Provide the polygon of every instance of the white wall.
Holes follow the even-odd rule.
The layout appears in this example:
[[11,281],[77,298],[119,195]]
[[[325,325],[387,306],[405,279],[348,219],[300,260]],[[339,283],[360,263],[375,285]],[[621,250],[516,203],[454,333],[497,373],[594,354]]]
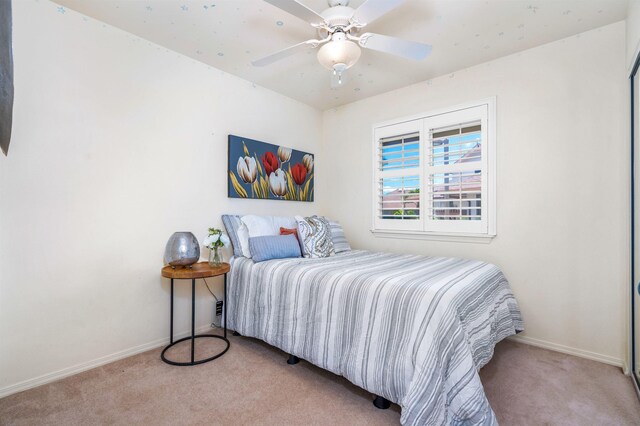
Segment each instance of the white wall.
[[[626,344],[626,298],[628,290],[628,242],[629,178],[627,88],[625,68],[625,24],[621,22],[429,81],[407,87],[325,112],[323,155],[332,166],[324,183],[328,195],[325,213],[341,221],[352,244],[357,248],[476,258],[497,264],[504,270],[521,305],[526,325],[525,338],[533,343],[622,365]],[[497,237],[489,244],[377,238],[371,235],[372,171],[372,125],[379,122],[485,98],[497,96]]]
[[637,56],[640,51],[640,0],[629,0],[626,24],[626,61],[628,73],[629,74]]
[[[232,133],[319,153],[322,114],[317,110],[147,42],[136,37],[68,10],[61,14],[52,2],[14,1],[15,99],[13,138],[9,158],[0,157],[0,396],[37,383],[40,376],[44,380],[135,351],[158,345],[168,337],[169,282],[160,278],[164,245],[173,231],[188,230],[203,238],[209,226],[221,225],[220,214],[258,211],[265,214],[315,213],[323,194],[318,190],[315,203],[232,200],[226,194],[227,134]],[[190,303],[186,281],[178,299],[176,331],[187,331]],[[198,323],[204,326],[212,321],[212,297],[199,286]],[[315,158],[319,174],[325,173],[320,157]]]
[[[520,301],[527,325],[526,340],[620,365],[624,357],[628,253],[628,177],[625,25],[620,23],[323,113],[68,10],[61,14],[51,2],[14,1],[16,97],[11,155],[0,160],[0,396],[110,359],[160,344],[168,334],[168,282],[159,278],[164,243],[174,230],[191,230],[201,238],[209,225],[220,225],[220,213],[259,211],[266,214],[314,213],[318,210],[343,222],[349,238],[357,248],[479,258],[502,266]],[[496,95],[498,107],[498,236],[489,244],[457,243],[374,238],[370,233],[372,128],[373,123]],[[317,153],[316,166],[322,170],[316,183],[316,203],[232,200],[226,197],[226,137],[229,132]],[[179,293],[176,330],[184,331],[188,328],[189,294],[185,287]],[[199,287],[198,324],[210,323],[211,297]]]

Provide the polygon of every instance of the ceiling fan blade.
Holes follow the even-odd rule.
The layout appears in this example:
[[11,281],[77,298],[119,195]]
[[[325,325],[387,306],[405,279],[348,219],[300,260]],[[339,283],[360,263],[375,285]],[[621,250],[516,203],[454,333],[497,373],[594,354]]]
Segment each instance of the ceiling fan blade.
[[268,65],[284,58],[292,55],[306,50],[309,48],[317,47],[317,40],[310,40],[289,47],[259,59],[251,62],[253,66],[257,66],[259,67]]
[[426,58],[431,53],[432,47],[425,44],[373,33],[365,33],[360,37],[359,44],[365,48],[391,54],[418,61]]
[[395,8],[406,0],[366,0],[355,12],[352,18],[352,22],[362,25],[367,25]]
[[319,25],[324,23],[324,18],[320,15],[311,9],[295,0],[265,0],[266,2],[271,4],[276,7],[304,20],[314,25]]

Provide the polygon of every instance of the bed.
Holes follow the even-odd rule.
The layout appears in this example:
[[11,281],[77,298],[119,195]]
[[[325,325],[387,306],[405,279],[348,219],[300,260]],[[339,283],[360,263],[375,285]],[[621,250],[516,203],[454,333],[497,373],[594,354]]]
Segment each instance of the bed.
[[357,386],[401,405],[401,424],[412,425],[498,424],[484,392],[478,372],[492,357],[495,343],[524,329],[517,303],[505,277],[496,266],[479,261],[454,258],[432,257],[353,250],[325,258],[299,258],[272,260],[258,263],[243,257],[233,257],[228,290],[228,326],[242,335],[258,338],[289,353],[346,378]]

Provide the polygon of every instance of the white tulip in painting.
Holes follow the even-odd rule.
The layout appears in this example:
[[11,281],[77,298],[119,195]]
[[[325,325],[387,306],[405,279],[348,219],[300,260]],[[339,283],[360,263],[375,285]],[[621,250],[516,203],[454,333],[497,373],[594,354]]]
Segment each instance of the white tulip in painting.
[[289,161],[291,157],[292,151],[292,149],[280,146],[277,151],[278,156],[281,162],[283,163]]
[[313,156],[309,154],[305,154],[307,155],[304,155],[302,161],[304,165],[307,170],[307,173],[311,173],[312,169],[313,171],[314,161]]
[[270,174],[269,179],[269,185],[271,190],[274,195],[280,197],[284,196],[287,192],[287,187],[286,174],[282,170],[278,168],[278,169]]
[[237,169],[238,174],[242,180],[246,183],[252,183],[256,180],[257,176],[257,167],[256,160],[252,157],[246,156],[238,158]]

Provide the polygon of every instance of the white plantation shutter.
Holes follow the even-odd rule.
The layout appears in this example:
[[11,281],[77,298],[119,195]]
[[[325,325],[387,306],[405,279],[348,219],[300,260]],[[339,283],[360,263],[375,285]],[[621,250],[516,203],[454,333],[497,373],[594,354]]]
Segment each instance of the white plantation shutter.
[[495,235],[494,216],[494,176],[489,174],[492,164],[489,154],[493,155],[494,136],[488,120],[494,106],[492,100],[414,120],[380,127],[374,129],[374,140],[376,145],[375,178],[374,230],[404,231],[428,234],[440,234]]
[[483,105],[436,116],[425,120],[425,132],[428,136],[428,140],[425,182],[425,230],[458,233],[486,233],[488,222],[484,200],[487,192],[487,143],[487,106]]
[[420,209],[422,178],[422,124],[420,120],[416,120],[375,129],[376,150],[374,194],[376,199],[374,210],[374,225],[377,229],[400,230],[422,230],[422,218]]

